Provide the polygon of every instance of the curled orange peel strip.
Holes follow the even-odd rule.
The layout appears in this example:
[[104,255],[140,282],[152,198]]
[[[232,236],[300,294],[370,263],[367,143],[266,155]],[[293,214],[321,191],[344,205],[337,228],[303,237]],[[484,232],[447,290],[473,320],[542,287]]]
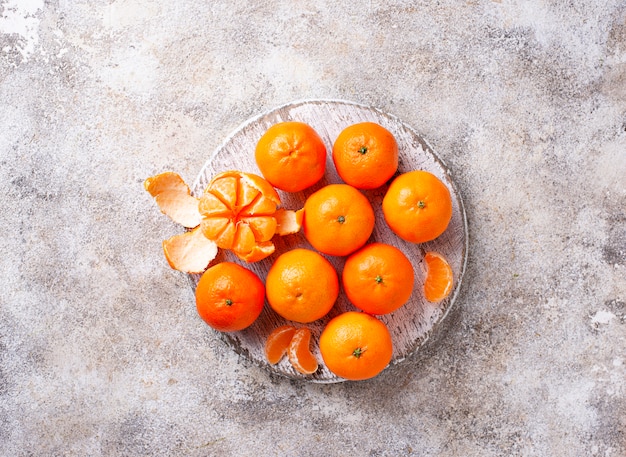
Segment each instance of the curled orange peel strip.
[[174,269],[188,273],[200,273],[206,270],[209,264],[216,256],[218,252],[217,245],[212,241],[206,238],[199,227],[189,231],[176,235],[162,242],[165,256],[170,266]]
[[199,200],[191,195],[189,187],[179,175],[173,172],[165,172],[148,178],[144,182],[144,187],[155,199],[160,210],[174,221],[188,228],[195,228],[201,223],[201,216],[198,206]]

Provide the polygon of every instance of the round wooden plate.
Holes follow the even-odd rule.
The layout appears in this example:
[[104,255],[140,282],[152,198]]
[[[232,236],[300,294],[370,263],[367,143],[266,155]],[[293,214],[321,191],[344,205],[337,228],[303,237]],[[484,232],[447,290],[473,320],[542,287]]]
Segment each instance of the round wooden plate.
[[[403,241],[390,231],[383,218],[381,203],[388,185],[372,191],[363,191],[371,202],[376,214],[376,225],[370,240],[391,244],[401,249],[413,263],[415,272],[415,286],[411,299],[401,309],[378,318],[388,325],[393,339],[394,349],[391,364],[397,364],[418,349],[445,317],[458,293],[465,268],[468,242],[467,223],[462,201],[447,168],[424,139],[411,128],[395,117],[373,108],[345,101],[327,100],[307,100],[282,106],[249,120],[241,126],[211,155],[192,187],[193,195],[200,196],[212,177],[219,172],[236,169],[261,175],[254,158],[255,146],[262,135],[271,125],[285,121],[302,121],[313,127],[323,139],[328,152],[325,177],[314,186],[299,193],[279,192],[284,208],[296,210],[303,207],[305,200],[311,193],[328,184],[342,182],[335,171],[331,155],[333,142],[344,128],[355,123],[367,121],[378,123],[393,133],[398,143],[400,156],[398,173],[419,169],[429,171],[441,179],[451,191],[453,203],[453,215],[447,230],[434,241],[422,244],[414,244]],[[344,381],[325,368],[317,346],[319,335],[329,320],[342,312],[356,309],[341,291],[340,296],[330,313],[324,318],[310,324],[291,323],[298,327],[306,325],[313,331],[312,348],[321,366],[315,374],[306,376],[295,372],[286,357],[276,365],[267,364],[264,354],[264,344],[271,330],[287,322],[266,304],[260,317],[251,327],[239,332],[219,334],[238,353],[270,371],[288,377],[320,383],[330,383]],[[452,267],[455,279],[452,294],[445,300],[436,304],[427,302],[423,297],[422,288],[425,277],[423,253],[431,250],[443,254]],[[271,265],[281,253],[296,247],[312,248],[301,233],[275,238],[276,252],[265,260],[250,264],[238,260],[232,253],[222,250],[214,263],[226,260],[241,264],[252,270],[264,281]],[[340,278],[345,258],[325,256],[335,266]],[[201,275],[190,275],[194,290]]]

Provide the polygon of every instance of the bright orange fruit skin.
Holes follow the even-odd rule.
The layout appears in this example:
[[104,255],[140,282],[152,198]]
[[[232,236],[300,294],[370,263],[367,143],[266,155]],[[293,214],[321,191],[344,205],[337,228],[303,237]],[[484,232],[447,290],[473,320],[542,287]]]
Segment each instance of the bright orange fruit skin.
[[364,122],[349,126],[340,133],[333,145],[332,156],[335,167],[341,178],[348,184],[360,189],[372,189],[382,186],[394,175],[398,167],[398,145],[392,133],[378,124],[371,122]]
[[450,191],[445,184],[434,175],[421,169],[400,174],[390,185],[383,200],[382,207],[385,220],[392,231],[405,240],[414,243],[422,243],[433,240],[442,234],[446,229],[452,217],[452,203]]
[[277,188],[289,192],[298,192],[314,184],[321,179],[325,172],[326,162],[326,148],[321,138],[315,130],[307,124],[300,122],[281,122],[270,127],[262,136],[258,142],[255,151],[255,158],[258,166],[264,178]]
[[433,252],[427,252],[424,257],[427,268],[427,276],[423,288],[425,297],[427,301],[435,303],[443,300],[448,297],[452,290],[453,282],[453,271],[447,260],[440,254]]
[[398,309],[406,303],[412,294],[414,283],[414,272],[412,264],[403,252],[391,245],[380,243],[370,243],[354,253],[346,260],[342,274],[342,281],[344,290],[348,298],[354,306],[368,313],[379,315],[390,313]]
[[319,347],[325,365],[333,373],[342,378],[355,381],[368,379],[374,377],[384,370],[391,360],[393,351],[393,347],[391,335],[386,325],[375,317],[361,312],[346,312],[332,319],[323,330],[319,340]]
[[197,285],[195,294],[197,310],[201,318],[209,325],[218,331],[227,332],[239,331],[252,325],[259,316],[264,306],[265,286],[255,273],[237,264],[229,262],[221,262],[211,267],[204,272]]
[[272,265],[266,277],[266,293],[268,301],[273,310],[285,319],[301,323],[308,323],[324,317],[334,305],[339,293],[339,283],[338,276],[332,264],[317,252],[306,249],[298,248],[287,251],[279,256]]
[[368,199],[358,190],[352,186],[345,184],[331,184],[322,188],[308,197],[305,203],[304,210],[303,230],[306,238],[313,247],[323,253],[335,256],[346,256],[364,245],[371,235],[375,222],[375,217],[373,209]]

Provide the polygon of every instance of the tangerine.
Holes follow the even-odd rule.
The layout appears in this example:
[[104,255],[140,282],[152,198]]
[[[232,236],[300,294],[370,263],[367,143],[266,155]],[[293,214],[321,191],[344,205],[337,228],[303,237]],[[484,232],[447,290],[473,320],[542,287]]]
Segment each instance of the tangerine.
[[197,285],[195,293],[197,310],[201,318],[209,325],[216,330],[226,332],[238,331],[248,327],[258,318],[264,306],[265,288],[262,282],[256,274],[242,266],[231,262],[221,262],[211,267],[204,272]]
[[382,186],[394,175],[398,167],[398,146],[395,138],[391,132],[378,124],[371,122],[362,122],[347,127],[339,135],[333,144],[332,156],[335,167],[340,177],[348,184],[360,189],[372,189]]
[[423,287],[426,300],[430,302],[438,302],[448,297],[452,290],[453,282],[453,271],[447,260],[441,254],[434,252],[427,252],[424,256],[427,269],[427,276]]
[[393,312],[405,304],[412,294],[414,282],[414,272],[412,264],[401,250],[391,245],[380,243],[370,243],[354,253],[346,260],[342,274],[342,281],[344,290],[349,300],[358,308],[370,314],[380,315]]
[[336,256],[348,255],[364,245],[369,238],[374,228],[375,218],[373,209],[369,201],[359,190],[347,184],[330,184],[320,189],[308,197],[305,203],[304,209],[303,228],[305,237],[314,248],[325,254]]
[[336,375],[348,380],[363,380],[371,378],[377,375],[388,365],[391,360],[393,348],[391,335],[386,325],[375,317],[365,313],[350,311],[339,315],[331,320],[323,330],[319,340],[319,348],[324,362],[327,368]]
[[317,252],[301,248],[296,248],[281,254],[272,265],[266,277],[266,291],[268,302],[274,311],[285,319],[301,323],[308,323],[321,318],[329,312],[338,296],[339,290],[338,275],[330,262]]
[[321,179],[325,172],[326,160],[326,148],[320,136],[312,127],[305,123],[289,121],[276,124],[270,127],[261,137],[256,146],[255,157],[258,166],[263,176],[276,188],[289,192],[298,192],[312,185]]
[[392,231],[405,240],[414,243],[421,243],[433,240],[442,234],[446,229],[452,217],[452,201],[450,192],[446,185],[433,174],[422,170],[416,170],[400,174],[390,185],[383,199],[382,208],[385,220]]
[[255,174],[238,171],[226,171],[214,176],[200,199],[199,208],[202,219],[200,226],[205,237],[215,242],[219,248],[232,250],[239,258],[248,262],[258,261],[272,254],[275,249],[271,239],[276,233],[278,224],[276,218],[277,209],[281,202],[278,194],[269,182]]

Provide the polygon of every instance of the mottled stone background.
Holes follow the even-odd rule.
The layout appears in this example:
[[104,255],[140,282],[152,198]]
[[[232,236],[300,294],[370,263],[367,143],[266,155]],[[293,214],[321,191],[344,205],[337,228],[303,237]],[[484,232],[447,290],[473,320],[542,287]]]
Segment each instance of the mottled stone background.
[[[0,0],[0,456],[626,456],[626,2],[618,0],[385,1],[219,0]],[[192,182],[212,151],[244,120],[283,103],[309,98],[338,98],[363,103],[392,113],[422,133],[449,166],[464,199],[469,220],[470,248],[466,278],[456,306],[439,338],[408,361],[367,382],[323,386],[291,381],[270,374],[237,356],[197,315],[188,278],[168,267],[159,242],[180,229],[159,213],[141,185],[146,176],[173,169]]]

